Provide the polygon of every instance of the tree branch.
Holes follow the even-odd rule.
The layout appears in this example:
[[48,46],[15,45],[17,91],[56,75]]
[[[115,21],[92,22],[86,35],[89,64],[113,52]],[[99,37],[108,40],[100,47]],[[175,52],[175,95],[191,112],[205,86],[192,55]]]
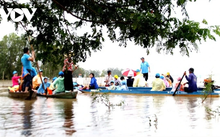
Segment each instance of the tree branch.
[[95,21],[84,19],[78,16],[73,14],[72,12],[65,8],[65,7],[55,0],[52,0],[64,10],[68,13],[70,14],[76,18],[77,18],[84,21],[91,22],[99,23],[103,23],[104,22]]

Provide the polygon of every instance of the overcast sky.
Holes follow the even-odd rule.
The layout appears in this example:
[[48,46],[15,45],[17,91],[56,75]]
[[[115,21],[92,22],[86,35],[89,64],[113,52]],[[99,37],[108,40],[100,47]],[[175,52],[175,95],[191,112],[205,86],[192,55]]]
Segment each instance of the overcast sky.
[[[195,68],[195,73],[198,75],[207,75],[213,73],[220,79],[220,63],[219,65],[220,53],[219,55],[220,47],[219,49],[220,38],[216,38],[216,42],[209,40],[199,45],[199,49],[198,53],[194,51],[190,53],[190,57],[180,55],[179,49],[175,49],[174,55],[161,54],[157,53],[155,49],[150,49],[150,55],[146,55],[146,50],[130,42],[126,48],[118,46],[118,43],[113,43],[107,38],[105,38],[105,42],[103,44],[103,49],[100,51],[92,53],[91,57],[88,57],[87,61],[83,63],[81,62],[78,63],[80,67],[87,69],[98,69],[100,70],[114,67],[123,68],[121,69],[130,68],[135,69],[140,68],[141,57],[145,57],[146,61],[150,64],[151,70],[151,76],[158,72],[163,73],[169,72],[174,75],[182,75],[183,71],[187,70],[191,67]],[[220,25],[220,20],[219,16],[220,10],[219,6],[220,4],[220,0],[211,0],[211,2],[208,0],[197,0],[197,2],[188,2],[187,9],[190,19],[195,21],[200,22],[204,19],[208,20],[209,25]],[[14,28],[12,24],[5,21],[0,24],[0,31],[1,29],[0,38],[9,33],[15,32]],[[181,13],[180,15],[177,10],[177,14],[175,16],[181,17]]]

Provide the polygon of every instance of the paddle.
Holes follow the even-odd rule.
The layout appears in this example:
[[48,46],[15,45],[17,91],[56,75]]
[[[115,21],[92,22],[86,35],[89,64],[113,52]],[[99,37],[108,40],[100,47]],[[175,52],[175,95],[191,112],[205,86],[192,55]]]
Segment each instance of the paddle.
[[[46,98],[48,98],[47,95],[46,89],[45,89],[43,81],[41,75],[39,75],[43,88],[46,94],[45,93]],[[40,72],[39,65],[38,66],[38,61],[36,61],[36,64],[38,72]],[[31,49],[34,50],[33,47],[33,45],[31,45]],[[29,37],[29,41],[30,43],[30,39]]]
[[173,94],[174,97],[180,85],[185,74],[185,71],[176,89],[174,93]]

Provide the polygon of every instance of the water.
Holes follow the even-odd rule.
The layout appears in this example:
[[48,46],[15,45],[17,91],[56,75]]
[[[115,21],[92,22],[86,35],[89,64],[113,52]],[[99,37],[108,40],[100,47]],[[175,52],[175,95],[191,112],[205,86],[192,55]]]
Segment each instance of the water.
[[125,101],[124,106],[118,106],[110,110],[104,105],[99,103],[93,104],[90,94],[78,94],[77,99],[55,99],[39,97],[35,100],[27,101],[9,98],[7,96],[7,92],[0,92],[0,98],[1,102],[0,109],[0,137],[23,137],[27,136],[48,137],[60,137],[64,136],[83,137],[114,137],[118,136],[122,137],[134,137],[132,136],[145,137],[196,137],[219,136],[219,130],[220,122],[218,116],[212,118],[205,110],[206,105],[214,110],[220,105],[220,98],[207,99],[205,103],[201,104],[201,98],[187,97],[157,96],[123,95],[111,94],[110,97],[111,102],[118,103],[121,101]]

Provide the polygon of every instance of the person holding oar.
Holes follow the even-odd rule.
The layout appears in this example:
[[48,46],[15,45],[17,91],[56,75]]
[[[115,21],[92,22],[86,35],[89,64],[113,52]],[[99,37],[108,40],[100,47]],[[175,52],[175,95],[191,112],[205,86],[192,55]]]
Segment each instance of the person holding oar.
[[27,92],[29,91],[27,90],[30,90],[32,86],[32,78],[30,74],[31,74],[32,66],[31,62],[35,61],[34,60],[35,54],[34,50],[32,50],[32,54],[30,57],[29,53],[29,50],[26,46],[23,50],[24,52],[23,57],[22,55],[21,60],[23,67],[23,69],[27,71],[28,72],[26,76],[24,78],[23,86],[22,91]]
[[187,76],[185,71],[184,74],[184,75],[186,79],[188,82],[184,83],[184,85],[188,84],[188,87],[184,87],[184,91],[190,93],[196,91],[197,91],[197,78],[194,73],[194,69],[192,68],[189,69],[189,75]]

